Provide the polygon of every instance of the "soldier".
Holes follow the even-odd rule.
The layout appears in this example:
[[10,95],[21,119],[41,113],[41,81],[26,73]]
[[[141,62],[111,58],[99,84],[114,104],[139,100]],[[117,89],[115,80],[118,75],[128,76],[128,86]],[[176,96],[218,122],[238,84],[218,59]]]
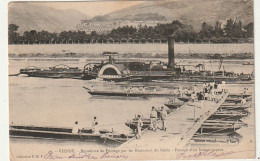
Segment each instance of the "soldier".
[[143,124],[142,119],[141,121],[141,117],[142,116],[138,115],[137,129],[137,136],[136,137],[137,139],[141,139],[141,131]]
[[226,90],[226,85],[225,87],[226,82],[224,81],[222,81],[222,91],[225,92]]
[[245,98],[241,98],[241,104],[244,105],[245,105],[247,101],[246,100]]
[[191,95],[191,98],[192,102],[195,102],[195,93],[194,91]]
[[74,134],[78,134],[80,130],[79,128],[78,121],[75,121],[75,123],[72,129],[72,133]]
[[161,116],[162,126],[162,130],[166,131],[166,123],[167,115],[167,111],[163,108],[165,107],[161,107]]
[[204,94],[204,99],[207,100],[208,100],[209,95],[206,91]]
[[198,89],[196,85],[195,83],[194,90],[195,95],[197,95],[198,91]]
[[248,94],[248,88],[244,88],[244,90],[243,94]]
[[156,111],[154,106],[153,106],[150,114],[150,118],[151,126],[152,130],[156,131],[157,129],[156,123],[157,119],[157,111]]
[[97,118],[98,117],[94,116],[92,124],[92,127],[93,129],[96,124],[97,121],[98,123]]
[[98,122],[95,122],[95,125],[92,130],[93,132],[93,134],[100,134],[99,126]]
[[203,84],[203,92],[205,92],[207,87],[207,85],[205,81]]
[[183,97],[183,93],[184,95],[182,88],[183,87],[179,87],[179,91],[180,97]]
[[218,84],[217,91],[219,92],[223,92],[222,89],[222,84]]
[[90,92],[91,90],[92,92],[95,91],[93,84],[90,88]]

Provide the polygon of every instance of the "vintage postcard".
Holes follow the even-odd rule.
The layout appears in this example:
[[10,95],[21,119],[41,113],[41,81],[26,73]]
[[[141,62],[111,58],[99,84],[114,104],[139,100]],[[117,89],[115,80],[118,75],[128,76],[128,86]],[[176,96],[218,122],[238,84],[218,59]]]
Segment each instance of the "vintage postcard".
[[255,111],[254,31],[254,0],[195,0],[119,1],[88,1],[83,2],[69,1],[65,2],[43,1],[12,1],[8,3],[8,40],[9,118],[10,161],[85,160],[191,160],[214,159],[252,159],[256,158]]

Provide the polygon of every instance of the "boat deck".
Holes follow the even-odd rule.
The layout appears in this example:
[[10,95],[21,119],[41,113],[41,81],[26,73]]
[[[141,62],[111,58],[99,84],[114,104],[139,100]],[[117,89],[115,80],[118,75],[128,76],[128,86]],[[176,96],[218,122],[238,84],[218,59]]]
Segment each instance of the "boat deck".
[[[155,148],[159,149],[168,147],[171,148],[170,150],[174,151],[174,148],[181,148],[185,147],[196,132],[201,126],[203,122],[207,120],[220,106],[224,102],[228,95],[228,92],[220,96],[221,98],[218,103],[212,101],[208,101],[204,100],[193,103],[189,102],[177,109],[168,116],[167,121],[167,131],[165,131],[158,129],[156,132],[148,129],[144,130],[141,139],[132,138],[120,146],[119,145],[119,149],[134,149],[132,150],[141,149],[151,149]],[[157,121],[157,128],[162,128],[161,121]]]

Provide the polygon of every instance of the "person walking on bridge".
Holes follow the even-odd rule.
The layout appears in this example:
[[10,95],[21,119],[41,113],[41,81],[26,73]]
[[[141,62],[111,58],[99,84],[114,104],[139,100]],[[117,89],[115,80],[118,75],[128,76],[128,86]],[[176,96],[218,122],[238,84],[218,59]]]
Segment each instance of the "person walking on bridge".
[[151,129],[155,131],[157,130],[156,122],[157,120],[157,111],[156,111],[154,106],[153,105],[150,115],[150,117]]
[[162,123],[162,130],[166,131],[166,123],[167,115],[167,111],[163,108],[165,107],[161,107],[161,115],[160,115]]
[[141,139],[141,131],[143,124],[142,120],[141,119],[141,115],[138,115],[137,129],[137,133],[136,137],[137,139]]

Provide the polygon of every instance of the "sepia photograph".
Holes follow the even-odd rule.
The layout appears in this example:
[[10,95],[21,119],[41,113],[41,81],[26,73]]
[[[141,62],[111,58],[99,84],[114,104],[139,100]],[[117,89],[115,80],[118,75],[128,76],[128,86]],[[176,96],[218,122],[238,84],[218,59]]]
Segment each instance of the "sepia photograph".
[[256,159],[255,87],[254,0],[173,0],[133,1],[117,0],[115,1],[9,1],[8,6],[8,60],[9,134],[9,156],[11,161],[84,160],[194,160],[217,159]]

